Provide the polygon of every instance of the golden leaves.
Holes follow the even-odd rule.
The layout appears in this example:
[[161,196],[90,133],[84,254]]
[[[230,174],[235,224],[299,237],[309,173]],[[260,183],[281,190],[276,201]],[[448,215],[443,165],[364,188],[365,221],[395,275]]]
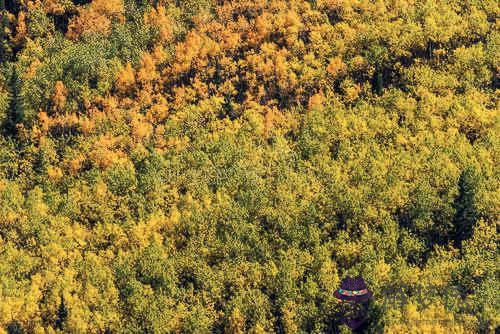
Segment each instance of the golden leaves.
[[345,79],[341,84],[341,88],[343,92],[345,95],[345,101],[349,103],[351,103],[355,102],[358,98],[361,91],[361,86],[358,84],[349,79]]
[[63,176],[63,172],[59,167],[55,166],[51,166],[47,168],[47,173],[49,180],[51,180],[53,182],[58,182]]
[[24,11],[21,11],[18,15],[17,19],[16,34],[13,38],[12,40],[14,44],[18,46],[23,43],[25,39],[27,31],[26,22],[26,15]]
[[230,334],[243,334],[244,332],[244,328],[245,318],[244,316],[238,308],[234,308],[231,313],[229,319],[226,329],[226,332]]
[[89,154],[90,161],[101,169],[106,169],[114,164],[124,162],[127,160],[126,154],[120,149],[122,138],[120,137],[115,137],[107,134],[97,138],[93,145],[93,150]]
[[186,71],[191,67],[193,60],[199,55],[203,40],[202,36],[194,31],[188,33],[185,41],[180,43],[176,47],[176,61],[172,68],[173,74],[178,74],[182,73]]
[[85,160],[85,156],[81,154],[74,158],[67,161],[67,164],[70,175],[75,176],[79,173],[82,167]]
[[95,0],[90,3],[90,5],[79,10],[80,15],[75,17],[70,21],[66,35],[70,39],[78,39],[82,34],[103,33],[108,33],[111,27],[112,21],[115,20],[123,22],[124,18],[123,14],[124,14],[123,0]]
[[132,118],[131,125],[131,134],[133,139],[140,141],[148,138],[152,135],[153,129],[151,123],[147,122],[142,115],[138,114],[140,115],[136,115]]
[[164,48],[160,45],[156,45],[158,46],[155,46],[151,54],[152,57],[155,64],[160,64],[164,62],[167,58],[167,53],[166,53]]
[[82,134],[86,135],[87,136],[91,134],[95,127],[95,123],[94,122],[91,118],[85,117],[80,117],[79,122],[80,127]]
[[347,67],[340,57],[336,57],[331,59],[329,64],[327,68],[327,72],[332,75],[333,78],[337,78],[342,75],[344,75],[347,69]]
[[63,15],[66,9],[65,6],[65,1],[57,0],[48,0],[44,1],[43,6],[44,10],[48,13],[56,15]]
[[166,43],[171,41],[173,37],[173,28],[174,22],[167,14],[165,9],[162,5],[158,5],[156,9],[152,8],[150,12],[146,14],[144,19],[145,23],[155,26],[159,29],[159,43]]
[[157,124],[160,123],[166,119],[168,115],[168,106],[166,101],[162,98],[161,98],[148,109],[146,113],[146,118],[149,122]]
[[39,120],[39,123],[41,127],[41,129],[43,133],[47,133],[49,129],[50,121],[50,120],[46,112],[39,112],[38,116]]
[[283,307],[282,314],[283,312],[283,321],[284,333],[287,334],[297,333],[298,329],[298,326],[295,319],[297,316],[297,311],[296,313],[297,306],[292,301],[288,301]]
[[308,110],[311,110],[319,108],[322,106],[325,100],[324,94],[318,93],[316,94],[315,94],[309,99],[308,106]]
[[23,73],[23,78],[26,79],[31,79],[35,77],[37,70],[41,64],[41,62],[37,59],[39,58],[35,58],[31,63],[24,74]]
[[137,73],[137,80],[142,83],[147,83],[159,79],[159,74],[156,70],[156,65],[151,54],[147,53],[144,53],[140,61],[140,65],[139,69]]
[[130,90],[134,86],[135,82],[135,72],[130,63],[127,63],[121,70],[118,74],[118,76],[116,82],[116,87],[118,91],[124,93]]
[[446,310],[441,302],[431,302],[428,306],[419,308],[417,304],[410,302],[405,307],[402,313],[394,318],[393,317],[384,331],[391,334],[416,333],[452,333],[461,334],[470,333],[465,328],[464,324],[453,316],[453,314]]
[[63,82],[58,80],[55,84],[53,93],[52,97],[52,101],[54,106],[55,111],[61,111],[63,110],[66,103],[66,96],[68,92]]
[[[488,145],[494,142],[496,114],[492,77],[496,63],[484,34],[494,25],[485,13],[468,18],[483,42],[461,48],[456,27],[441,27],[442,20],[424,8],[424,17],[415,22],[414,3],[400,2],[387,7],[382,1],[316,0],[317,7],[308,1],[246,0],[209,3],[215,11],[190,17],[171,1],[161,1],[158,7],[146,10],[144,31],[129,21],[112,37],[125,36],[124,45],[143,46],[113,55],[112,64],[122,64],[115,75],[114,90],[101,89],[104,75],[110,83],[115,72],[98,69],[97,90],[86,75],[69,78],[57,64],[59,54],[37,39],[30,41],[30,29],[39,23],[23,9],[9,21],[17,27],[16,43],[24,47],[17,60],[21,84],[19,98],[39,98],[30,91],[32,84],[51,82],[43,93],[43,111],[32,107],[29,121],[20,124],[14,140],[32,140],[23,157],[11,164],[11,149],[2,147],[2,165],[15,171],[1,171],[2,177],[18,177],[23,191],[41,176],[49,178],[50,202],[23,207],[23,196],[2,180],[0,223],[5,231],[0,238],[0,248],[13,241],[41,255],[41,264],[54,269],[32,277],[31,287],[13,292],[29,297],[5,297],[0,306],[1,327],[15,314],[34,331],[56,332],[39,318],[39,314],[56,314],[55,290],[67,283],[74,292],[67,300],[72,312],[67,328],[75,332],[104,332],[110,318],[123,320],[125,331],[145,331],[121,313],[117,293],[123,278],[135,305],[122,305],[136,316],[154,322],[156,314],[145,314],[160,292],[134,269],[135,250],[155,243],[166,258],[168,248],[196,252],[197,270],[207,268],[205,259],[224,261],[228,252],[237,256],[260,233],[270,234],[259,240],[258,253],[270,255],[275,263],[246,262],[231,288],[237,297],[213,322],[223,326],[206,330],[235,332],[272,332],[277,319],[283,332],[298,333],[323,309],[319,306],[305,315],[301,295],[313,299],[337,287],[339,270],[368,271],[376,294],[396,279],[409,286],[430,284],[454,288],[450,275],[463,262],[457,252],[445,255],[435,246],[424,266],[411,266],[405,258],[427,250],[427,223],[439,228],[451,215],[452,189],[461,164],[471,161],[493,180],[495,156]],[[388,323],[388,333],[465,332],[458,326],[423,324],[423,320],[452,319],[440,305],[430,304],[387,309],[386,320],[396,313],[397,323]],[[110,32],[114,20],[123,20],[123,4],[119,1],[95,0],[79,8],[80,16],[72,17],[67,37],[75,40],[86,34]],[[222,262],[218,272],[206,272],[211,284],[184,293],[180,275],[167,276],[159,264],[154,284],[174,287],[182,299],[204,301],[199,310],[212,316],[212,304],[223,299],[220,278],[230,278],[233,269]],[[273,297],[259,287],[281,277],[285,273],[295,295],[280,304],[280,319],[260,312],[258,322],[248,315]],[[463,255],[478,263],[483,252],[495,253],[494,224],[479,221],[473,237],[464,243]],[[194,307],[168,300],[159,321],[162,332],[183,332]],[[384,53],[384,94],[376,97],[368,92],[375,67],[373,53]],[[494,217],[498,201],[493,184],[485,184],[478,207],[485,216]],[[265,241],[276,236],[280,243],[291,241],[301,249],[277,257]],[[2,77],[2,121],[11,116],[11,85]],[[67,15],[68,0],[46,0],[44,10],[54,15]],[[431,184],[422,204],[413,200],[414,179]],[[399,241],[399,209],[421,217],[408,219],[403,230],[417,229]],[[87,39],[60,45],[62,54],[86,47]],[[470,268],[472,277],[490,274],[493,263]],[[221,217],[227,221],[229,242],[219,245]],[[449,41],[427,52],[424,37]],[[122,250],[132,264],[109,267]],[[37,163],[43,163],[41,175],[25,173]],[[97,266],[95,278],[89,269],[77,272],[88,259],[87,267]],[[470,146],[464,134],[481,138]],[[54,68],[56,73],[44,82],[43,75]],[[247,296],[263,302],[259,305],[245,302]],[[148,41],[127,41],[131,37],[144,36]],[[361,239],[356,237],[358,226],[362,231]],[[408,7],[404,20],[398,16]],[[300,269],[297,262],[303,262],[307,270]],[[479,321],[469,314],[468,322]],[[476,322],[469,332],[478,331]],[[370,266],[358,265],[368,259]],[[486,322],[492,317],[484,311]]]

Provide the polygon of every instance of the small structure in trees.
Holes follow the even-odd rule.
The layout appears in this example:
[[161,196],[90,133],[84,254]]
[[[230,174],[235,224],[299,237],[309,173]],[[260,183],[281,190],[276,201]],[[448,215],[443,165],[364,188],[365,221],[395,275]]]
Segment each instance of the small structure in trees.
[[342,301],[342,322],[350,328],[354,330],[360,328],[366,321],[368,317],[367,313],[370,300],[373,294],[367,287],[362,277],[358,277],[352,278],[348,276],[342,280],[340,288],[334,292],[335,297],[336,297]]

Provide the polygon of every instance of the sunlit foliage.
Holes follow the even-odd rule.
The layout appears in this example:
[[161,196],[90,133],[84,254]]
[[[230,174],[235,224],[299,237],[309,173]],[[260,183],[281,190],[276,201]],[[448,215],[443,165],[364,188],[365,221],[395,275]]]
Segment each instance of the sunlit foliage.
[[0,333],[348,333],[335,314],[339,304],[332,293],[345,275],[362,275],[374,294],[367,333],[493,333],[500,326],[498,225],[500,209],[499,176],[499,6],[497,1],[241,0],[139,0],[0,0]]

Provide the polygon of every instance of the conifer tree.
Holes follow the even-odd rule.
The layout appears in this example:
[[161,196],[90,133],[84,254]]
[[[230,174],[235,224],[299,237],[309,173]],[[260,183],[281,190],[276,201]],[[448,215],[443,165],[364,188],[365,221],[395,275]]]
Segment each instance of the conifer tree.
[[376,71],[375,75],[374,76],[374,90],[377,95],[382,95],[383,89],[383,76],[381,71]]
[[455,234],[454,238],[455,246],[460,247],[462,241],[470,238],[472,234],[474,224],[479,218],[475,206],[475,197],[478,180],[476,172],[472,167],[467,167],[461,172],[458,182],[458,194],[453,205],[455,212],[453,219],[453,223],[455,230]]
[[25,332],[22,327],[20,323],[17,321],[12,321],[7,327],[7,333],[10,334],[24,334]]
[[65,300],[63,295],[61,295],[61,301],[57,310],[57,317],[55,323],[55,327],[63,331],[65,323],[68,316],[68,310],[65,304]]
[[6,121],[5,119],[4,124],[4,128],[5,132],[9,135],[13,135],[17,133],[16,124],[22,122],[23,118],[23,107],[19,92],[21,83],[21,81],[18,75],[17,69],[13,66],[11,68],[9,82],[8,81],[9,99],[10,103],[9,104]]

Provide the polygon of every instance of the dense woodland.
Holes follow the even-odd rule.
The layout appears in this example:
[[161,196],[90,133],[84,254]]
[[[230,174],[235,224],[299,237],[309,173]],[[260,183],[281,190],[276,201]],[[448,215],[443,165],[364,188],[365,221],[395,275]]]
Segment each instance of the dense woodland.
[[500,286],[498,236],[500,206],[499,51],[500,37],[499,2],[491,0],[0,0],[0,333],[350,333],[337,319],[338,300],[332,295],[345,275],[362,275],[374,294],[367,333],[494,333],[500,323]]

